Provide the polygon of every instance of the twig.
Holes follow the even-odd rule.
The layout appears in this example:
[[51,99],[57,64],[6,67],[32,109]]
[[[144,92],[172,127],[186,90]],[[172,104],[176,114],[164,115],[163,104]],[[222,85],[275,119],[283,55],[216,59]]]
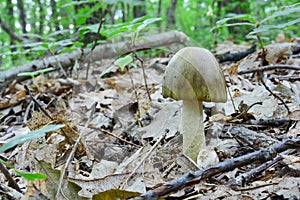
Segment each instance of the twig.
[[128,66],[126,66],[127,71],[130,78],[131,82],[133,88],[137,103],[138,107],[138,111],[137,109],[138,113],[138,116],[141,117],[140,107],[138,106],[140,106],[139,101],[137,90],[134,83],[133,79],[132,74]]
[[240,111],[242,112],[233,118],[236,118],[237,119],[241,117],[246,115],[251,108],[256,105],[262,105],[262,102],[256,102],[252,104],[244,110],[242,111]]
[[219,55],[216,56],[220,63],[228,61],[238,61],[242,59],[252,53],[256,51],[256,44],[254,44],[251,48],[246,50],[247,51],[242,52],[234,53]]
[[[235,178],[229,181],[228,181],[227,185],[231,186],[232,189],[237,190],[235,189],[240,190],[239,186],[243,186],[246,183],[251,181],[252,180],[260,174],[267,169],[271,167],[280,161],[283,160],[283,157],[279,155],[272,160],[269,161],[255,168],[250,170],[249,172],[241,174]],[[285,154],[291,154],[296,152],[296,150],[293,150],[291,151],[288,150],[283,153]]]
[[165,133],[160,136],[160,137],[152,147],[142,159],[133,170],[131,173],[120,187],[120,189],[124,189],[124,188],[127,183],[136,172],[137,170],[145,161],[150,155],[153,151],[158,145],[161,141],[163,139],[164,139],[166,134]]
[[276,185],[280,182],[278,181],[276,182],[269,183],[258,185],[245,187],[235,186],[231,187],[233,190],[238,191],[245,191],[252,190],[260,188],[265,187],[272,185]]
[[24,85],[24,87],[26,91],[29,95],[30,97],[33,101],[39,108],[44,114],[52,120],[54,120],[51,116],[39,103],[38,101],[37,103],[37,101],[33,96],[27,85]]
[[56,199],[58,199],[59,193],[62,193],[63,194],[62,188],[62,184],[65,177],[66,171],[71,161],[72,160],[75,153],[79,144],[84,133],[85,132],[81,132],[74,145],[71,152],[70,153],[68,158],[62,170],[60,171],[62,171],[60,176],[59,183],[57,191],[55,198]]
[[66,72],[62,66],[61,63],[57,58],[53,51],[49,48],[48,49],[48,50],[52,56],[53,56],[57,63],[65,78],[67,78],[68,77]]
[[295,81],[299,81],[300,80],[300,76],[298,75],[290,75],[292,76],[286,75],[287,76],[282,75],[284,76],[276,76],[276,79],[281,80],[287,80],[292,82]]
[[4,175],[8,181],[8,186],[12,187],[13,188],[19,192],[22,193],[22,191],[15,180],[14,180],[9,172],[3,164],[4,163],[0,162],[0,170]]
[[187,174],[164,184],[137,197],[130,198],[136,200],[154,200],[172,193],[176,192],[184,187],[196,184],[207,178],[211,177],[217,174],[229,171],[234,169],[240,167],[257,162],[261,161],[261,162],[270,160],[274,158],[277,154],[291,148],[300,148],[300,138],[296,139],[290,139],[280,143],[271,146],[265,149],[253,152],[252,153],[224,161],[216,165],[207,168],[202,170],[188,172]]
[[[97,36],[95,40],[94,39],[94,43],[92,47],[90,52],[88,53],[92,54],[93,52],[93,51],[97,45],[97,41],[99,40],[100,31],[102,27],[104,22],[105,22],[105,18],[101,18],[101,19],[97,32]],[[88,62],[88,64],[86,72],[86,79],[88,79],[88,75],[91,62],[91,59],[89,59]],[[87,53],[86,58],[88,55]]]
[[143,147],[141,146],[128,141],[113,134],[101,128],[98,128],[92,125],[89,125],[88,128],[89,128],[100,131],[104,132],[104,133],[109,135],[123,142],[134,146],[138,148]]
[[235,112],[239,111],[236,109],[236,108],[235,104],[233,100],[233,98],[228,86],[226,85],[230,98]]
[[287,110],[289,114],[290,112],[289,107],[287,106],[281,97],[274,93],[272,91],[265,83],[263,79],[263,72],[259,70],[258,72],[257,70],[257,75],[258,79],[263,85],[268,92],[273,96],[279,100],[284,106]]
[[285,69],[296,70],[296,71],[300,70],[300,67],[299,66],[291,65],[270,65],[266,66],[262,66],[258,68],[246,70],[238,72],[239,75],[243,74],[252,73],[256,72],[260,70],[261,71],[265,71],[279,69]]
[[137,59],[141,62],[142,70],[144,81],[144,82],[146,89],[147,94],[150,102],[152,101],[151,98],[150,93],[147,82],[146,75],[144,67],[144,60],[137,55],[136,51],[135,50],[134,54]]

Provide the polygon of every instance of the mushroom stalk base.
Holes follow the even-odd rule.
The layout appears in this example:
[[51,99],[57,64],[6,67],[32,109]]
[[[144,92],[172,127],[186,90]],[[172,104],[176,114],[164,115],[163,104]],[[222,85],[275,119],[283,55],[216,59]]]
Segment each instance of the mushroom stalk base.
[[199,153],[201,149],[205,144],[204,126],[203,123],[203,106],[201,101],[197,102],[195,101],[191,101],[183,100],[182,113],[182,119],[181,124],[182,122],[183,144],[183,153],[197,163],[197,158]]

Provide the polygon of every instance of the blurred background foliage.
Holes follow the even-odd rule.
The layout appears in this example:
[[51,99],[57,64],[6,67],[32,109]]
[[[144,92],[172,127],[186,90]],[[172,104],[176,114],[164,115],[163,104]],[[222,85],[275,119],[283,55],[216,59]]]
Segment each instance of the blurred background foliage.
[[[265,43],[273,41],[278,33],[284,32],[287,38],[299,37],[300,3],[296,0],[249,0],[245,1],[223,0],[63,0],[0,0],[0,43],[0,71],[26,63],[27,61],[61,53],[84,47],[91,47],[96,39],[100,43],[112,42],[127,38],[139,37],[140,32],[147,34],[157,33],[169,30],[176,30],[181,31],[188,35],[197,45],[208,48],[213,48],[217,43],[221,43],[228,39],[238,43],[250,41],[255,38],[255,34],[259,34]],[[98,30],[101,20],[104,21],[99,35]]]

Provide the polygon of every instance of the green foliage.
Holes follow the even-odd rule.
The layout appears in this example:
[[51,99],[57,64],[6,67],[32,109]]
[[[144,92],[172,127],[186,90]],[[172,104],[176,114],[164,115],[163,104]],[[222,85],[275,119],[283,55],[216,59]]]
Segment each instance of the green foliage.
[[17,174],[22,177],[28,180],[32,180],[30,181],[37,180],[43,180],[47,178],[48,177],[44,174],[36,173],[25,173],[21,172],[18,170],[14,168],[14,166],[6,162],[1,159],[0,158],[0,162],[7,166],[8,167],[14,170],[16,174]]
[[[290,6],[274,12],[270,15],[260,21],[259,21],[254,17],[247,14],[228,14],[227,17],[220,20],[216,22],[216,26],[211,29],[213,30],[225,27],[240,26],[248,26],[252,27],[248,30],[248,36],[249,36],[257,34],[263,34],[278,33],[278,31],[282,31],[293,25],[294,25],[300,22],[300,18],[297,18],[293,20],[289,18],[288,18],[291,14],[300,12],[300,8],[299,4],[295,4],[295,5]],[[279,22],[278,17],[281,17]],[[271,24],[266,24],[268,22]],[[285,20],[289,20],[290,21],[285,21]]]
[[[101,34],[107,38],[111,38],[117,35],[121,35],[125,36],[129,33],[132,38],[132,34],[137,34],[151,24],[161,20],[161,18],[151,18],[148,16],[142,16],[144,17],[137,18],[131,21],[126,22],[112,25],[104,25],[100,32]],[[89,32],[96,33],[97,33],[99,25],[100,24],[96,24],[92,25],[89,25],[83,26],[80,30],[83,35]]]
[[[161,20],[161,18],[149,18],[149,16],[142,16],[144,17],[137,18],[129,22],[118,24],[114,26],[104,28],[104,29],[101,33],[105,36],[110,38],[111,37],[122,34],[127,33],[129,37],[131,37],[132,42],[134,42],[140,38],[138,38],[140,31],[141,31],[145,30],[149,25]],[[120,71],[124,71],[125,67],[129,65],[134,66],[132,67],[137,67],[133,60],[132,56],[130,54],[125,56],[124,56],[117,59],[114,63],[115,66],[112,66],[108,68],[100,74],[100,78],[104,76],[104,75],[108,73],[117,66],[122,70]],[[96,26],[92,25],[94,26],[89,26],[90,31],[96,31]]]
[[122,70],[120,71],[124,71],[125,67],[129,65],[129,64],[133,62],[133,59],[131,55],[127,55],[118,59],[113,63],[118,66],[120,66],[118,67]]
[[[184,32],[201,47],[212,48],[215,42],[222,42],[231,37],[236,41],[244,41],[247,34],[248,39],[255,34],[268,34],[269,41],[273,39],[279,31],[284,30],[287,37],[299,37],[299,0],[270,0],[260,1],[254,0],[242,1],[186,0],[177,2],[174,14],[176,24],[168,24],[168,10],[171,6],[171,0],[163,1],[158,6],[159,0],[87,0],[79,1],[67,0],[63,1],[56,1],[55,9],[50,1],[45,1],[41,6],[35,1],[22,1],[25,9],[26,33],[23,33],[19,15],[19,9],[16,1],[2,1],[0,4],[1,20],[9,26],[14,34],[26,40],[23,41],[11,41],[12,37],[5,29],[0,29],[0,70],[23,64],[30,60],[39,59],[46,56],[72,51],[81,47],[90,47],[98,33],[99,23],[104,17],[105,21],[100,31],[101,37],[98,42],[104,43],[108,39],[113,42],[125,38],[134,41],[140,38],[141,31],[150,33],[174,29]],[[146,16],[134,18],[134,6],[145,6]],[[13,14],[9,14],[9,10],[13,10]]]

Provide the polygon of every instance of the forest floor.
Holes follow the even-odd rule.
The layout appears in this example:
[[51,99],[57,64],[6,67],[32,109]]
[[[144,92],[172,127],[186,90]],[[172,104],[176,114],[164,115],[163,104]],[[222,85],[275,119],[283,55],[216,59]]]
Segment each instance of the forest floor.
[[[140,60],[134,60],[137,66],[123,72],[116,66],[101,78],[100,74],[112,66],[115,60],[105,59],[91,63],[86,80],[87,63],[83,63],[65,79],[60,71],[53,71],[22,82],[11,82],[7,88],[1,88],[0,109],[0,140],[3,145],[27,134],[31,131],[41,129],[46,125],[63,124],[64,128],[48,132],[45,137],[40,137],[12,147],[1,153],[1,159],[13,165],[15,169],[3,165],[0,176],[1,195],[17,199],[121,199],[137,196],[147,192],[157,195],[152,199],[160,198],[169,199],[300,199],[300,159],[299,152],[293,149],[299,148],[300,121],[300,72],[299,39],[282,43],[276,43],[266,46],[267,50],[264,54],[260,48],[240,61],[227,61],[220,64],[223,71],[230,95],[226,103],[204,103],[205,117],[205,128],[208,152],[214,152],[216,156],[213,160],[203,159],[199,167],[182,154],[182,136],[180,132],[181,102],[163,98],[161,94],[161,85],[165,69],[172,55],[163,54],[156,58],[143,58],[145,75]],[[217,46],[214,55],[232,54],[246,51],[252,45],[236,45],[229,41]],[[17,171],[47,174],[47,179],[25,180]],[[135,199],[151,199],[147,195]],[[272,155],[266,157],[266,152]]]

